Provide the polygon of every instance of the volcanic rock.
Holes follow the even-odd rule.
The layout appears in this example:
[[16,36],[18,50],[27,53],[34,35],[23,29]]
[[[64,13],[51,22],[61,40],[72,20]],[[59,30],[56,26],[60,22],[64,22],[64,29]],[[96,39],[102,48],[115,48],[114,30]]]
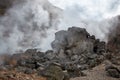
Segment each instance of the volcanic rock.
[[120,69],[116,67],[111,65],[112,66],[107,66],[106,69],[108,75],[115,78],[120,78]]
[[54,53],[58,53],[56,54],[59,55],[59,58],[64,58],[64,60],[68,61],[64,63],[76,64],[76,63],[81,65],[88,64],[88,65],[94,67],[97,63],[97,65],[104,59],[106,52],[105,42],[98,40],[100,39],[94,39],[96,38],[92,35],[91,37],[90,35],[84,28],[72,27],[67,30],[69,31],[63,31],[63,30],[56,33],[55,34],[55,40],[51,43]]
[[52,64],[47,67],[49,68],[47,68],[43,71],[42,76],[47,77],[47,80],[65,80],[65,75],[63,71],[59,66]]

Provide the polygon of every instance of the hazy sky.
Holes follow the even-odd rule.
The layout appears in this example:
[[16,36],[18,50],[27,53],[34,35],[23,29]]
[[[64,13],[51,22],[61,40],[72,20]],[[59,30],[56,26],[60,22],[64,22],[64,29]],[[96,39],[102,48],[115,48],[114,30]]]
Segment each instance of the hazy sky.
[[72,12],[73,10],[76,15],[77,13],[79,17],[80,16],[82,15],[83,16],[82,12],[83,14],[84,12],[84,17],[86,17],[86,16],[90,18],[100,18],[98,19],[102,18],[106,18],[114,16],[119,14],[120,12],[120,8],[119,10],[120,6],[120,0],[49,0],[50,2],[54,4],[54,5],[59,7],[65,10],[66,11],[68,10]]

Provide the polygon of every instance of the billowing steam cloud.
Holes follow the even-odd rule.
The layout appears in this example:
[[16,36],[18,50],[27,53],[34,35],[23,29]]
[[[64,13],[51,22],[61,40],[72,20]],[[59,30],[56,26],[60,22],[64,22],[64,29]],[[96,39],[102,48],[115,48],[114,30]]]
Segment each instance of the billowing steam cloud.
[[43,38],[47,36],[47,31],[48,29],[57,27],[58,24],[60,20],[60,15],[61,9],[58,8],[52,5],[46,0],[16,0],[13,6],[8,10],[4,16],[0,17],[0,48],[0,53],[12,53],[19,50],[23,50],[27,48],[35,48],[39,46],[40,46],[42,39]]
[[71,26],[74,26],[85,27],[89,33],[96,35],[96,37],[101,39],[102,40],[107,41],[107,36],[106,36],[109,32],[110,28],[115,26],[116,24],[117,26],[117,22],[118,22],[116,18],[111,18],[120,14],[120,0],[50,0],[50,2],[59,7],[63,9],[64,19],[62,21],[61,25],[65,27],[64,28],[60,26],[60,29],[66,29]]
[[[96,37],[101,39],[107,41],[107,36],[106,36],[109,32],[110,28],[111,30],[113,26],[116,25],[118,20],[116,18],[110,19],[111,18],[117,15],[119,15],[120,11],[120,1],[118,0],[48,0],[52,3],[50,3],[46,0],[17,0],[13,6],[7,12],[4,16],[0,18],[0,53],[12,53],[16,51],[21,50],[28,48],[42,48],[42,50],[45,50],[50,49],[50,44],[53,39],[54,41],[54,33],[59,30],[63,29],[67,29],[69,27],[74,26],[85,27],[89,33],[96,35]],[[59,27],[57,28],[59,29],[55,30],[57,26]],[[61,20],[61,15],[62,15],[62,19]]]

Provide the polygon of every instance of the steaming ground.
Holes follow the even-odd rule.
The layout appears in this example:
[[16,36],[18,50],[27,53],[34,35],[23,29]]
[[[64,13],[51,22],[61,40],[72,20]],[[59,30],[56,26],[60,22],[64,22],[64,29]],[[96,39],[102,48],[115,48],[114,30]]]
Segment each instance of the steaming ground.
[[5,15],[1,17],[0,22],[0,53],[14,53],[17,51],[24,50],[28,48],[37,48],[42,50],[43,51],[50,49],[51,49],[50,43],[54,40],[54,33],[58,31],[59,30],[67,29],[67,28],[72,26],[85,27],[89,33],[96,35],[96,37],[101,39],[102,40],[107,41],[107,34],[109,33],[109,29],[113,26],[117,24],[118,20],[117,18],[110,19],[113,17],[119,14],[120,12],[119,7],[120,9],[120,1],[118,0],[103,0],[105,1],[99,0],[52,0],[48,0],[52,3],[50,3],[46,0],[17,0],[11,8],[7,10],[6,14]]

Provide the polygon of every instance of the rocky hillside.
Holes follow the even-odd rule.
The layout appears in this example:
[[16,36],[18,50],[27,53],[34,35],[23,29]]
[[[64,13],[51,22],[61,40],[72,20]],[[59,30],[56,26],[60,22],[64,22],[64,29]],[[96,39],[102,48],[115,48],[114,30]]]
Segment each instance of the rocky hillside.
[[[55,34],[55,39],[51,44],[53,50],[49,50],[45,52],[41,52],[36,49],[29,49],[22,53],[11,55],[1,55],[1,64],[0,68],[2,77],[1,79],[4,80],[6,80],[7,79],[2,79],[3,77],[6,77],[11,80],[11,78],[15,78],[15,79],[16,80],[22,80],[18,78],[15,77],[19,77],[17,74],[28,75],[26,76],[32,79],[21,79],[24,80],[38,80],[37,78],[37,77],[41,78],[40,80],[44,77],[43,79],[52,80],[66,80],[73,79],[77,77],[80,77],[80,79],[79,78],[76,80],[82,80],[81,78],[83,77],[87,79],[82,79],[84,80],[88,80],[87,77],[93,76],[89,74],[93,68],[93,74],[96,70],[94,70],[94,68],[98,66],[98,67],[97,70],[100,70],[98,73],[102,71],[104,76],[100,76],[102,77],[98,79],[101,80],[114,80],[114,78],[116,78],[115,80],[119,80],[120,76],[120,66],[119,61],[120,57],[116,52],[117,57],[110,52],[106,46],[107,45],[105,42],[101,41],[98,39],[96,39],[94,35],[90,35],[84,28],[72,27],[67,30],[68,31],[63,31],[63,30],[56,33]],[[32,75],[37,76],[36,79],[34,77],[33,79],[29,76]],[[106,75],[108,79],[103,79]],[[99,66],[100,65],[105,65],[101,67],[99,67]],[[7,75],[11,74],[12,76],[13,77]],[[95,80],[99,80],[97,79],[92,79]],[[15,74],[18,76],[14,76]]]
[[[108,43],[106,43],[98,39],[96,39],[94,35],[90,35],[84,28],[72,27],[65,31],[66,30],[58,31],[55,35],[55,39],[51,44],[53,50],[49,50],[45,52],[41,52],[36,49],[29,49],[24,52],[19,53],[11,55],[7,54],[4,54],[0,56],[0,80],[120,80],[120,41],[119,26],[120,24],[118,24],[115,29],[110,32],[116,32],[115,34],[111,33],[109,35],[109,39]],[[1,0],[0,3],[0,15],[4,15],[4,14],[9,7],[13,4],[13,0]]]

